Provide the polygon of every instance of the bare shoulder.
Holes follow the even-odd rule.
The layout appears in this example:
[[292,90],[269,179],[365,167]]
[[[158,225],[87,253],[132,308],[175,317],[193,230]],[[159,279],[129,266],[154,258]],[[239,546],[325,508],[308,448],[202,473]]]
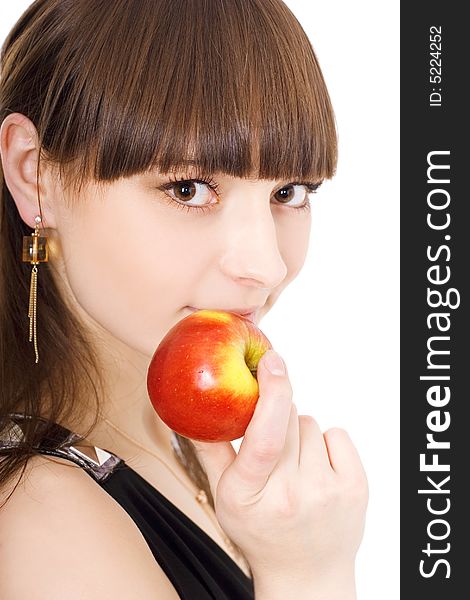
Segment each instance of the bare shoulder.
[[[5,600],[57,600],[61,599],[76,600],[84,598],[91,600],[123,599],[130,600],[157,597],[162,600],[178,600],[179,596],[172,584],[156,561],[139,529],[122,507],[85,472],[71,461],[54,457],[36,456],[30,460],[18,486],[0,512],[0,599]],[[19,476],[0,491],[0,505],[7,500]]]

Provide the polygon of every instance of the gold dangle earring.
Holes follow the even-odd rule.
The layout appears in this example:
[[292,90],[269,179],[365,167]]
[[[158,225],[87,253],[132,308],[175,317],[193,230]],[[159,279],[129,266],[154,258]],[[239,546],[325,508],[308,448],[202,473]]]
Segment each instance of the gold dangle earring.
[[23,262],[28,262],[33,265],[31,275],[29,309],[28,316],[30,320],[29,333],[29,341],[34,341],[34,346],[36,357],[36,363],[40,362],[37,343],[37,325],[36,320],[37,298],[37,278],[38,270],[37,265],[41,262],[48,262],[48,250],[47,237],[40,236],[39,231],[39,225],[42,221],[41,216],[35,216],[35,230],[32,235],[23,237],[23,249],[22,258]]

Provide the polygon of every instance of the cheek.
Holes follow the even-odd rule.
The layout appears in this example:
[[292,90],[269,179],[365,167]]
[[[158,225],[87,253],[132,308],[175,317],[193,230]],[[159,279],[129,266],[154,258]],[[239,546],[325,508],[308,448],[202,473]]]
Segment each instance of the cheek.
[[197,276],[196,261],[198,254],[194,252],[194,242],[189,235],[185,235],[163,215],[136,203],[120,203],[118,198],[113,197],[114,208],[110,209],[111,202],[100,203],[69,221],[74,224],[60,233],[64,273],[71,292],[87,320],[97,324],[114,337],[147,355],[151,356],[159,342],[168,330],[180,317],[177,312],[188,302],[188,291],[193,283],[191,278]]
[[307,216],[302,215],[300,218],[294,217],[281,224],[278,230],[279,249],[288,271],[286,278],[283,283],[286,284],[290,282],[298,275],[304,264],[307,255],[311,226],[311,217],[309,213]]

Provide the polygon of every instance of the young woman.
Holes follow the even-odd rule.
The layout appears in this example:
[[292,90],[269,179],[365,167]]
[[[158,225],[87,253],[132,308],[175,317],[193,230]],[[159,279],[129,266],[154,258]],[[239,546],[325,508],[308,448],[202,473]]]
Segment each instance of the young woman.
[[171,431],[155,414],[146,392],[146,373],[153,352],[168,329],[196,308],[214,308],[246,313],[258,324],[302,267],[307,252],[310,224],[309,199],[324,179],[334,176],[337,151],[334,116],[325,84],[311,44],[296,18],[280,0],[36,0],[14,26],[3,46],[0,92],[1,207],[0,254],[0,431],[0,596],[2,600],[111,599],[272,600],[292,598],[355,599],[354,559],[362,538],[368,495],[366,476],[356,450],[345,430],[334,428],[322,433],[312,416],[298,415],[284,363],[274,351],[266,352],[257,369],[260,397],[238,454],[229,442],[198,444]]

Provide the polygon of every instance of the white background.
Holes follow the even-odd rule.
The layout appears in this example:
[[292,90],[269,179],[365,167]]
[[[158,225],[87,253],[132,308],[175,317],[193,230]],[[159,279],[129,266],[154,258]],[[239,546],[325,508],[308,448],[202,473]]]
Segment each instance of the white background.
[[[317,419],[323,431],[334,426],[345,427],[358,449],[368,475],[370,495],[365,534],[357,559],[357,587],[359,600],[395,600],[399,597],[399,95],[399,2],[364,0],[286,0],[312,41],[329,89],[337,119],[340,145],[338,173],[332,182],[325,182],[313,202],[311,243],[304,269],[261,323],[261,327],[287,363],[299,414],[311,414]],[[0,42],[30,1],[15,0],[0,5]]]

